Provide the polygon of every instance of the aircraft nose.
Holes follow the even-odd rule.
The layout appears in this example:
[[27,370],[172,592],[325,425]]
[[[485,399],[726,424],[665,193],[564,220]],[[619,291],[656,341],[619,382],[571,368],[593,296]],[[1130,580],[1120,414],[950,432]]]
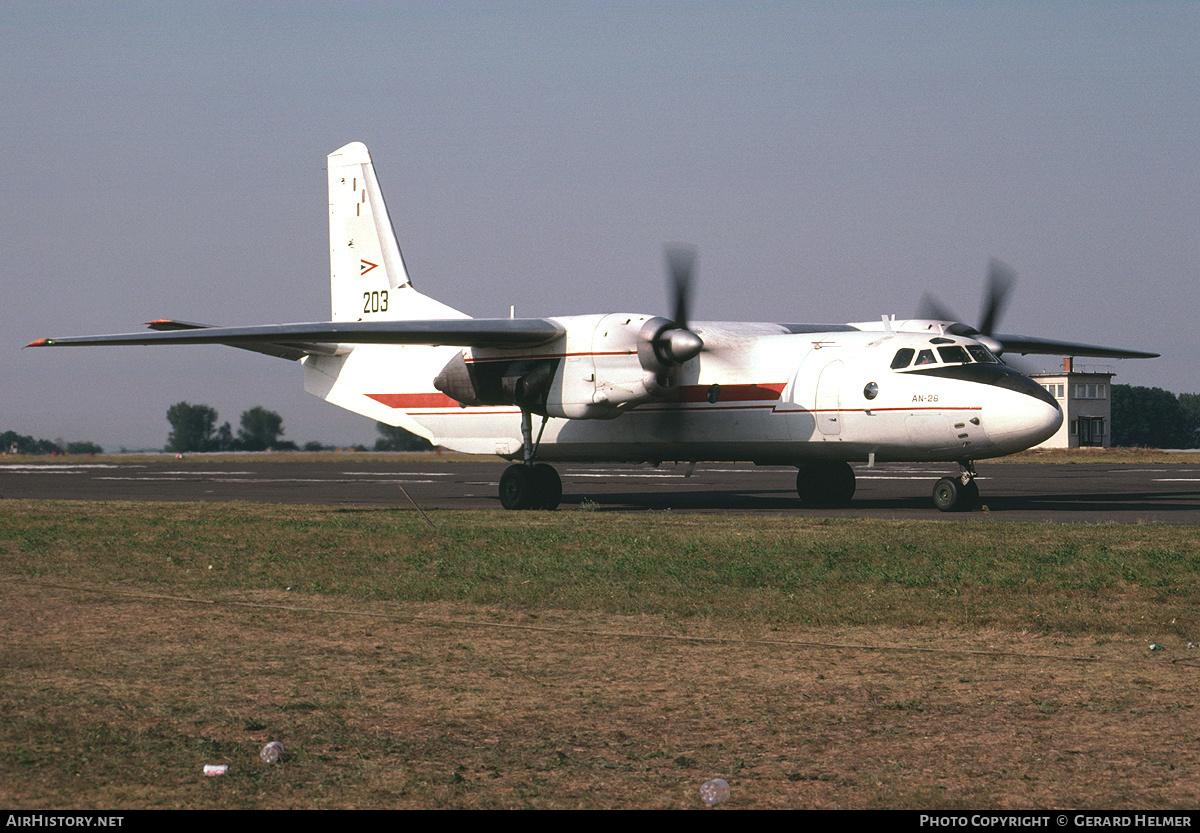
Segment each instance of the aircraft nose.
[[1062,425],[1064,417],[1062,411],[1053,401],[1014,391],[1007,391],[988,416],[988,437],[1005,453],[1013,453],[1030,448],[1044,442],[1054,435]]

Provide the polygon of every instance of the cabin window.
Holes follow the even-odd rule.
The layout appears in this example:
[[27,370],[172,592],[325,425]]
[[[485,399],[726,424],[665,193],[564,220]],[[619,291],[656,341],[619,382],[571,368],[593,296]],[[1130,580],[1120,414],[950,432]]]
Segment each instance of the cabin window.
[[907,367],[910,363],[916,351],[911,348],[903,348],[898,351],[894,357],[891,364],[891,369],[902,369]]

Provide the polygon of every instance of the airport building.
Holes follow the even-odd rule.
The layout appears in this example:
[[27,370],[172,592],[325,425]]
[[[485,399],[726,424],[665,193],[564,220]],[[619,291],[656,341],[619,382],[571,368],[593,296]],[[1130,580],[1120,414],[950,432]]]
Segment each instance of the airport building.
[[1030,377],[1041,384],[1055,397],[1064,415],[1063,424],[1055,435],[1038,447],[1047,448],[1107,447],[1111,446],[1111,380],[1115,374],[1112,365],[1077,365],[1072,357],[1064,357],[1061,371],[1030,373]]

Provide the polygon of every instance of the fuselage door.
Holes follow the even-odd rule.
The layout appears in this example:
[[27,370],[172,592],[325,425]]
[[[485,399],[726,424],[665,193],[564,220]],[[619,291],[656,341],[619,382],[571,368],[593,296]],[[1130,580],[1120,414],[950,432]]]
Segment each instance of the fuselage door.
[[817,386],[814,409],[817,425],[821,434],[831,438],[838,437],[841,432],[840,394],[845,368],[844,361],[834,360],[825,365],[820,374]]

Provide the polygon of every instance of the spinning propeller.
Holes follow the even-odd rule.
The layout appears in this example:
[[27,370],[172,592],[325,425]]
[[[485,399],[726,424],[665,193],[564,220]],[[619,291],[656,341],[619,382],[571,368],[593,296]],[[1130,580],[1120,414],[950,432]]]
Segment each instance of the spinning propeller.
[[987,286],[978,329],[966,324],[928,293],[923,295],[917,313],[917,318],[956,322],[946,329],[949,333],[974,338],[999,357],[1004,353],[1063,355],[1111,358],[1153,358],[1160,354],[1017,335],[995,333],[995,329],[1008,304],[1008,300],[1016,281],[1016,273],[1010,266],[994,258],[989,261]]
[[689,312],[696,255],[696,248],[685,244],[671,244],[666,249],[669,289],[673,303],[673,319],[654,317],[645,322],[638,334],[638,356],[643,368],[652,375],[654,384],[660,391],[660,395],[666,395],[674,381],[678,370],[682,365],[699,355],[704,346],[703,340],[688,328]]
[[987,287],[981,311],[979,328],[975,328],[961,322],[960,318],[946,308],[934,297],[928,293],[923,294],[916,316],[922,319],[931,319],[957,322],[948,329],[951,333],[976,338],[998,357],[1006,350],[1003,341],[993,336],[994,329],[1006,308],[1016,279],[1015,271],[1006,264],[992,257],[989,262]]

